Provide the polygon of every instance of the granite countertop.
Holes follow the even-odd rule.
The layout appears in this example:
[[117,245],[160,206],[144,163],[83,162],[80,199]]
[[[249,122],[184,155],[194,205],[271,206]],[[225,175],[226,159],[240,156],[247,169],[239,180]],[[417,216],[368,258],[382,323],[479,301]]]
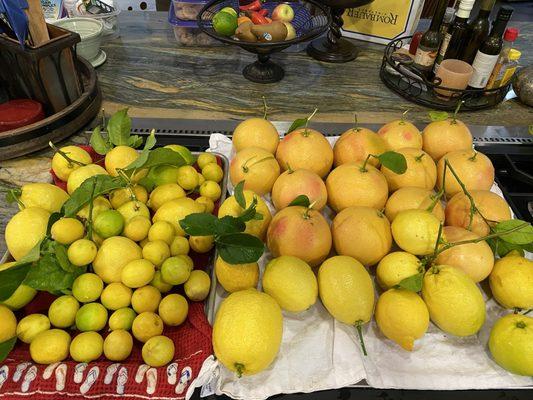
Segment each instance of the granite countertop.
[[[405,109],[410,109],[409,118],[418,123],[427,122],[427,109],[409,102],[391,92],[380,80],[379,72],[384,46],[360,43],[361,53],[355,61],[344,64],[322,63],[308,57],[305,51],[286,51],[272,55],[273,61],[283,66],[287,74],[281,82],[265,85],[249,82],[241,74],[242,69],[256,57],[235,46],[222,46],[207,48],[193,48],[179,47],[167,19],[167,12],[123,12],[119,15],[120,37],[104,43],[103,48],[107,54],[107,62],[97,70],[106,112],[111,113],[123,107],[130,107],[129,115],[136,117],[211,119],[239,119],[261,114],[263,95],[268,101],[270,118],[274,120],[289,120],[309,114],[316,106],[320,109],[314,120],[323,121],[350,122],[355,111],[360,122],[385,122],[399,117]],[[29,182],[48,181],[51,150],[45,150],[25,157],[0,163],[0,191]],[[520,104],[517,100],[509,100],[490,110],[462,113],[460,118],[466,123],[478,125],[515,125],[525,126],[533,123],[533,109]],[[512,23],[521,30],[516,46],[522,50],[521,64],[525,65],[533,63],[533,24],[524,21]],[[16,206],[8,205],[1,194],[0,199],[0,254],[6,249],[3,237],[6,223],[16,211]],[[69,143],[87,143],[86,134],[77,134],[65,141]]]

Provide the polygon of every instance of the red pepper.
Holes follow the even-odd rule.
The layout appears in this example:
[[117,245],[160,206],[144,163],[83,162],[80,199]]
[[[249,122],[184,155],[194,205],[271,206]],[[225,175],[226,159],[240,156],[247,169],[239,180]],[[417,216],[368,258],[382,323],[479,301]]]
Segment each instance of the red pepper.
[[267,24],[268,23],[268,19],[264,16],[257,12],[252,12],[250,17],[253,23],[257,25]]
[[243,11],[257,11],[261,9],[262,5],[261,6],[262,1],[260,0],[254,0],[254,1],[248,4],[243,6],[239,6],[239,9]]
[[259,14],[266,17],[268,14],[268,10],[266,9],[261,9],[257,11]]

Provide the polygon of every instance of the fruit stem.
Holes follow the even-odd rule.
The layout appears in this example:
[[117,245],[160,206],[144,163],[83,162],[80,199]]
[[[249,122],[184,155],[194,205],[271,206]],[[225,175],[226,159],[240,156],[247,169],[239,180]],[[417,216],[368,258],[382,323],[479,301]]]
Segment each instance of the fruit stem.
[[406,109],[402,114],[401,120],[400,120],[399,124],[404,125],[405,123],[405,118],[407,114],[407,113],[411,111],[411,109]]
[[475,161],[477,156],[478,152],[474,150],[474,155],[471,157],[467,159],[470,161]]
[[309,205],[306,209],[306,210],[303,215],[304,220],[305,219],[309,219],[310,217],[309,213],[313,208],[316,203],[316,200],[310,204]]
[[362,332],[362,327],[363,321],[360,320],[356,322],[356,327],[358,334],[359,339],[362,351],[363,351],[364,356],[367,356],[366,345],[365,347],[364,338]]
[[304,133],[302,134],[306,137],[309,135],[308,130],[307,132],[308,126],[308,125],[310,121],[314,116],[317,113],[318,109],[319,108],[315,108],[312,114],[308,117],[307,117],[304,129]]
[[238,378],[241,378],[243,374],[244,370],[244,365],[240,363],[235,363],[234,366],[235,366]]
[[530,309],[528,310],[521,315],[526,315],[533,311],[533,309]]
[[294,172],[294,171],[291,167],[289,163],[287,161],[286,165],[288,173],[289,174],[295,173]]
[[92,242],[93,238],[92,234],[93,228],[93,214],[94,198],[96,186],[96,180],[93,180],[93,183],[91,195],[89,203],[89,210],[87,224],[87,236]]
[[452,116],[452,120],[451,122],[452,124],[456,124],[457,122],[457,115],[461,107],[464,103],[464,101],[462,100],[460,101],[459,101]]
[[263,119],[267,120],[267,112],[268,108],[265,96],[263,94],[262,98],[263,104]]
[[101,109],[102,119],[102,128],[103,126],[105,130],[106,125],[105,110],[104,108]]
[[425,154],[426,153],[421,153],[420,155],[415,157],[415,161],[418,162],[420,162],[424,156]]
[[360,169],[360,172],[364,173],[369,171],[366,168],[366,166],[370,158],[373,157],[378,158],[378,157],[372,154],[368,154],[368,155],[365,160],[363,164]]
[[516,323],[516,327],[521,329],[525,329],[526,328],[526,324],[522,321],[520,321]]
[[247,166],[248,162],[255,158],[257,156],[253,156],[251,157],[247,160],[246,160],[242,166],[242,168],[241,166],[243,172],[246,173],[249,171],[249,167]]
[[358,122],[357,113],[354,113],[354,125],[352,129],[353,131],[357,132],[361,129],[358,126]]
[[[264,161],[266,161],[270,159],[274,159],[274,156],[268,156],[264,158],[255,162],[248,167],[247,168],[246,166],[247,170],[252,167]],[[246,170],[245,172],[247,172]]]
[[71,168],[75,165],[74,164],[81,166],[87,165],[83,163],[78,161],[71,158],[64,152],[59,149],[50,141],[49,140],[49,145],[53,150],[59,154],[68,162],[68,167]]
[[[11,196],[14,201],[16,201],[16,202],[21,209],[27,208],[26,207],[22,201],[21,202],[20,197],[22,194],[22,190],[18,188],[16,189],[9,189],[6,191],[6,195],[7,197]],[[8,200],[8,202],[13,202],[10,200]]]
[[439,202],[445,191],[446,175],[447,170],[448,166],[447,162],[445,162],[443,172],[442,185],[441,189],[437,192],[433,198],[433,200],[429,207],[426,210],[430,212],[433,212],[434,207],[436,206],[437,202]]

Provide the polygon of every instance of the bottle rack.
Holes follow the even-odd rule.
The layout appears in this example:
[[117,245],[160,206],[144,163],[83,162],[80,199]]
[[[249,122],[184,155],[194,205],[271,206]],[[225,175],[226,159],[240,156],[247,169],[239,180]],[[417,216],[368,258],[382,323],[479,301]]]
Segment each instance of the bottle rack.
[[[410,63],[394,60],[392,56],[397,51],[409,43],[412,36],[407,36],[393,40],[386,46],[380,70],[380,77],[386,86],[396,93],[410,101],[434,109],[452,111],[456,108],[458,101],[464,101],[460,111],[479,110],[496,106],[503,101],[511,86],[511,82],[499,88],[491,89],[468,89],[460,90],[439,86],[440,82],[438,78],[430,82]],[[435,88],[447,90],[453,93],[451,97],[442,97],[435,92]]]

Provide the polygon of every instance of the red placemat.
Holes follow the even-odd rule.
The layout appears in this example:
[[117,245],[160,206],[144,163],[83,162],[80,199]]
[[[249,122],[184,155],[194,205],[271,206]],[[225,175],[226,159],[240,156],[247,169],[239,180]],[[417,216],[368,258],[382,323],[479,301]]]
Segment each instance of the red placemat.
[[[103,357],[96,361],[88,364],[78,363],[69,359],[49,366],[32,363],[29,353],[29,346],[19,342],[9,356],[0,366],[0,398],[13,399],[19,398],[46,399],[56,399],[63,395],[69,399],[126,397],[136,399],[183,399],[190,384],[197,376],[205,359],[212,354],[211,327],[206,319],[204,302],[189,302],[189,312],[186,321],[178,327],[165,327],[164,334],[172,339],[175,345],[175,355],[172,363],[164,367],[152,368],[143,363],[141,355],[142,343],[135,341],[132,353],[125,361],[118,363],[108,361]],[[39,312],[46,314],[49,306],[55,297],[45,292],[40,292],[27,307],[17,313],[18,319],[27,314]],[[190,252],[196,269],[205,269],[210,263],[211,254],[198,254]],[[102,158],[88,146],[80,146],[89,152],[95,161]],[[65,189],[67,185],[51,172],[56,185]],[[106,329],[102,334],[104,338],[108,333]],[[182,292],[179,288],[172,292]]]

